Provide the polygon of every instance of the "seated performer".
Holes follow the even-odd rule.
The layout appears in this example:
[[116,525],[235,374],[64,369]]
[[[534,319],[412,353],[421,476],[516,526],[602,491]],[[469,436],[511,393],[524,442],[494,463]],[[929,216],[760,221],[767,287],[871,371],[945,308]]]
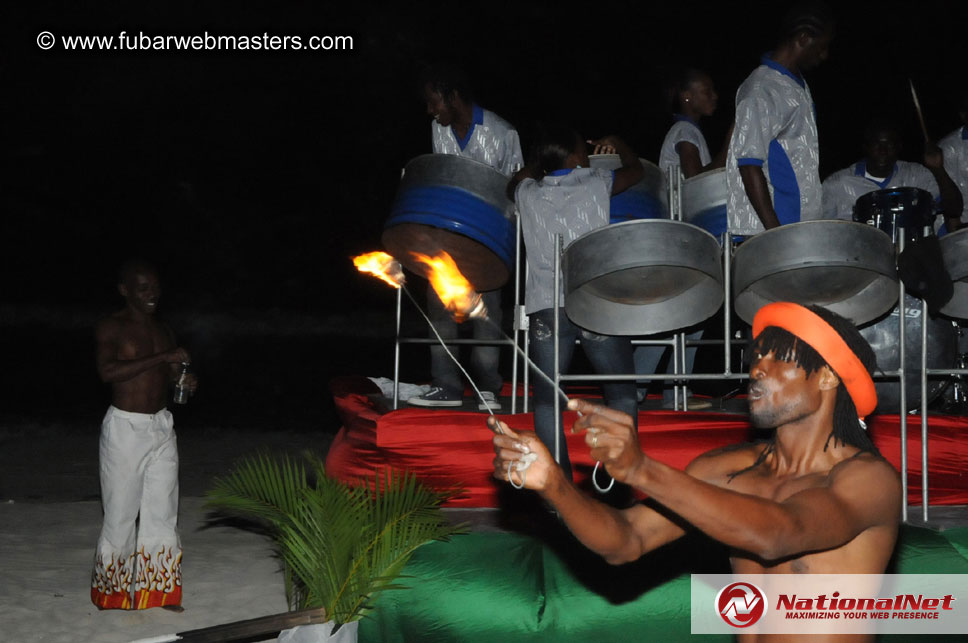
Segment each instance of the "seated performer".
[[[492,112],[481,108],[474,100],[470,85],[462,71],[450,65],[439,65],[425,70],[420,81],[428,115],[432,116],[432,145],[434,154],[452,154],[481,162],[509,176],[524,164],[518,134],[511,124]],[[448,357],[443,346],[431,345],[432,387],[426,394],[409,398],[408,404],[427,407],[456,407],[462,404],[464,385],[458,368]],[[481,391],[480,410],[499,410],[502,406],[497,398],[504,381],[498,370],[500,349],[497,345],[479,345],[471,349],[470,366]],[[502,318],[501,291],[497,289],[481,293],[491,323],[481,319],[469,320],[475,340],[497,340],[502,336],[499,330]],[[432,288],[428,286],[427,299],[429,317],[443,339],[455,339],[459,327]]]
[[[707,143],[699,125],[701,119],[712,115],[716,109],[718,98],[711,79],[705,72],[690,67],[680,70],[668,91],[668,107],[675,122],[665,136],[659,155],[659,166],[665,176],[671,167],[678,166],[682,179],[688,179],[702,172],[723,167],[725,163],[729,136],[715,159],[711,158]],[[635,373],[654,374],[664,354],[670,351],[665,346],[637,346],[634,351]],[[685,356],[685,373],[692,373],[697,347],[688,347]],[[669,408],[674,407],[673,388],[665,386],[663,392],[663,406]],[[708,401],[690,398],[686,404],[689,409],[703,409],[712,406]],[[687,334],[687,340],[694,341],[702,337],[702,329]],[[665,373],[673,373],[675,369],[671,355]],[[640,386],[638,396],[640,400],[645,398],[647,386]]]
[[944,137],[938,144],[944,154],[944,167],[947,173],[958,187],[962,197],[963,208],[961,214],[961,222],[964,223],[965,210],[968,206],[968,89],[964,89],[961,94],[959,110],[959,115],[963,125]]
[[[962,209],[962,199],[957,187],[945,170],[942,152],[932,145],[924,154],[924,165],[898,160],[901,145],[898,128],[886,119],[875,119],[865,128],[864,149],[865,158],[849,167],[834,173],[823,182],[823,214],[825,219],[853,220],[853,210],[857,199],[865,194],[882,189],[898,187],[910,187],[923,189],[930,193],[940,204],[946,229],[952,231],[957,230]],[[941,224],[940,219],[936,224],[936,230]]]
[[[571,400],[568,407],[582,413],[571,431],[583,432],[592,458],[601,462],[613,477],[649,495],[649,500],[621,511],[583,495],[554,465],[542,442],[529,433],[513,431],[504,423],[489,419],[496,454],[494,476],[537,491],[585,545],[615,565],[631,561],[684,535],[687,529],[697,529],[730,547],[734,573],[884,573],[897,537],[901,505],[901,486],[898,473],[877,451],[866,434],[861,419],[877,406],[872,374],[876,362],[873,350],[849,321],[822,308],[781,302],[764,306],[755,317],[749,392],[750,421],[757,428],[776,427],[770,441],[716,449],[696,458],[683,472],[655,460],[642,451],[634,421],[627,414],[582,400]],[[515,464],[527,454],[536,460],[522,473]]]
[[[554,292],[555,234],[561,234],[565,247],[586,232],[609,224],[609,195],[619,194],[641,180],[643,169],[637,156],[624,142],[613,136],[593,142],[596,153],[618,153],[623,166],[615,171],[590,168],[585,141],[572,129],[552,126],[543,133],[532,160],[509,183],[508,194],[517,203],[527,255],[528,272],[525,293],[525,306],[529,319],[529,338],[532,355],[537,368],[552,378],[554,369]],[[628,337],[602,336],[572,324],[562,308],[559,312],[559,368],[563,372],[568,370],[577,338],[597,373],[628,373],[633,370],[631,343]],[[555,447],[554,387],[536,376],[533,380],[534,392],[534,423],[538,437],[553,454]],[[603,387],[608,403],[634,416],[637,406],[634,382],[604,382]],[[564,477],[571,480],[571,469],[562,425],[559,460]]]

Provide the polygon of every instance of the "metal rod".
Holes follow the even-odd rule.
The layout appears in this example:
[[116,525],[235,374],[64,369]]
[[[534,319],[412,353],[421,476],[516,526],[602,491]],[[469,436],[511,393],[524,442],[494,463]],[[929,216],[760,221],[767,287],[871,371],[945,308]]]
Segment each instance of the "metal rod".
[[[899,279],[899,367],[898,372],[899,376],[900,422],[901,460],[902,504],[902,521],[907,523],[908,517],[908,455],[907,444],[906,375],[905,370],[906,350],[905,289],[903,281]],[[898,240],[898,255],[904,248],[904,234],[901,234]]]
[[728,230],[724,234],[722,247],[724,270],[724,360],[723,373],[728,376],[731,372],[731,349],[733,341],[731,331],[731,266],[733,246],[730,234]]
[[928,318],[927,301],[921,300],[921,376],[920,380],[921,400],[921,464],[922,474],[921,478],[922,492],[922,520],[927,523],[929,511],[928,456],[928,434],[927,411],[928,402],[927,389],[927,334]]
[[[561,268],[562,239],[561,235],[556,233],[554,240],[555,244],[554,261],[554,280],[553,313],[554,317],[553,332],[554,351],[553,356],[554,383],[560,390],[560,381],[561,375],[560,371],[559,338],[559,319]],[[560,465],[561,461],[560,454],[560,436],[561,430],[560,403],[558,396],[554,396],[554,433],[555,461]]]
[[[520,215],[515,209],[515,263],[513,276],[514,282],[513,330],[514,336],[513,343],[517,348],[520,334],[519,321],[520,289],[520,271],[522,236]],[[516,413],[517,403],[518,358],[512,355],[512,362],[511,410],[512,415]]]
[[402,293],[399,287],[396,298],[396,333],[394,353],[394,375],[393,398],[393,410],[398,409],[399,395],[400,350],[401,340],[400,334],[401,328]]

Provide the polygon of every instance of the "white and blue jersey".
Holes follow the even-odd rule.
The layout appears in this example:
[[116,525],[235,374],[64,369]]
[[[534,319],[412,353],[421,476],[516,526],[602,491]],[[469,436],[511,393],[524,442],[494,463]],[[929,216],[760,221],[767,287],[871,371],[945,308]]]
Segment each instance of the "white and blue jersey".
[[693,144],[698,150],[701,164],[705,166],[711,163],[711,156],[705,138],[696,122],[685,116],[677,114],[674,117],[675,122],[666,135],[661,146],[658,166],[663,171],[663,176],[667,176],[668,168],[674,165],[681,165],[679,154],[679,143],[686,142]]
[[735,234],[749,235],[764,231],[764,227],[746,193],[740,172],[740,166],[751,165],[762,167],[777,216],[781,224],[820,218],[822,193],[819,172],[818,136],[813,99],[805,80],[764,55],[759,65],[737,90],[735,127],[730,141],[726,166],[728,194],[727,210],[730,230]]
[[[877,190],[906,187],[923,189],[929,192],[937,202],[940,198],[939,187],[934,177],[927,168],[917,163],[897,161],[890,175],[882,179],[870,176],[867,171],[866,162],[862,160],[849,167],[836,172],[823,181],[823,218],[853,221],[854,204],[861,196]],[[935,223],[936,229],[942,224],[943,220],[939,217]]]
[[944,153],[944,166],[946,171],[958,187],[963,199],[964,210],[962,212],[962,218],[968,209],[968,126],[964,126],[952,132],[937,143]]
[[515,201],[520,215],[528,268],[525,296],[526,314],[553,307],[554,301],[554,280],[555,234],[562,235],[565,247],[585,233],[609,224],[611,192],[614,180],[614,171],[597,168],[581,168],[572,170],[564,169],[552,172],[539,181],[529,178],[522,180],[515,190]]
[[523,160],[518,133],[512,125],[499,116],[474,104],[471,125],[464,139],[459,139],[451,126],[443,126],[432,120],[432,152],[462,156],[486,164],[509,177],[523,165]]

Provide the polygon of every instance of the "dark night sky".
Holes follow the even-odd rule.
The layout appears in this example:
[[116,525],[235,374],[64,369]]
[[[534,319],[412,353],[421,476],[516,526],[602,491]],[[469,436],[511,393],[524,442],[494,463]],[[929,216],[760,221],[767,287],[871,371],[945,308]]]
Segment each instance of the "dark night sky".
[[[4,181],[2,250],[4,257],[3,300],[15,304],[114,305],[113,272],[123,255],[142,254],[158,260],[177,308],[270,308],[322,312],[338,301],[365,308],[384,304],[381,286],[354,275],[346,257],[377,246],[402,165],[410,158],[429,151],[429,120],[417,98],[412,81],[422,61],[449,58],[462,63],[475,79],[481,103],[517,124],[526,144],[534,121],[549,116],[567,119],[589,137],[615,132],[630,141],[643,157],[654,159],[668,123],[657,100],[663,71],[676,59],[709,69],[721,93],[720,111],[704,126],[713,149],[722,141],[736,88],[770,46],[779,11],[777,3],[599,3],[568,11],[559,3],[402,4],[391,9],[367,3],[267,3],[211,2],[184,4],[10,3],[4,7],[1,73],[7,111],[3,124]],[[968,53],[964,2],[838,4],[839,31],[828,63],[807,75],[818,107],[823,175],[857,159],[859,131],[870,111],[893,112],[908,131],[907,158],[918,157],[918,134],[906,82],[910,75],[918,86],[932,133],[939,137],[957,125],[951,90],[964,79]],[[356,40],[353,52],[92,52],[40,51],[34,39],[44,29],[60,35],[199,34],[351,35]]]

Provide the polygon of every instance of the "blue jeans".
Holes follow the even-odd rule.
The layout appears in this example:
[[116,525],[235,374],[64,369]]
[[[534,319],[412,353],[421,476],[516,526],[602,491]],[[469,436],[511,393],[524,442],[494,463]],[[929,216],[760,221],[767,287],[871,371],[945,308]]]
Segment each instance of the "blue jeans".
[[[581,328],[572,323],[561,308],[559,316],[559,368],[562,373],[567,372],[573,356],[576,340],[580,338],[582,348],[597,374],[633,374],[632,347],[629,337],[600,335]],[[554,379],[554,310],[549,308],[529,314],[529,337],[531,356],[538,368],[548,376]],[[537,435],[554,457],[555,444],[554,387],[538,375],[531,378],[534,388],[534,422]],[[637,425],[637,404],[635,383],[631,381],[602,382],[606,403],[609,407],[629,414]],[[560,441],[559,463],[566,476],[571,477],[571,466],[565,442],[564,424],[560,423],[559,437]],[[563,410],[566,401],[561,400]]]
[[[666,351],[670,352],[665,374],[674,374],[674,364],[672,348],[667,346],[654,345],[652,346],[636,346],[633,353],[634,372],[638,374],[655,374],[659,363]],[[685,356],[685,374],[692,374],[698,346],[686,347]],[[674,404],[674,395],[673,380],[663,380],[663,402],[668,405]],[[686,341],[695,341],[701,339],[703,332],[702,328],[686,335]],[[641,382],[639,390],[643,397],[643,400],[649,385],[648,382]]]
[[[496,395],[500,394],[503,383],[503,379],[498,370],[500,349],[498,345],[471,346],[469,371],[480,391],[490,391]],[[461,372],[440,344],[432,344],[430,349],[431,355],[431,372],[433,384],[442,388],[452,395],[460,397],[465,390]],[[502,318],[501,299],[500,289],[481,293],[490,321],[477,319],[466,322],[472,325],[474,339],[501,339],[503,334],[499,330]],[[458,338],[458,324],[454,321],[452,313],[447,311],[432,288],[428,286],[427,302],[428,316],[444,340]],[[451,345],[449,350],[460,360],[459,345]],[[437,339],[431,330],[430,337]]]

